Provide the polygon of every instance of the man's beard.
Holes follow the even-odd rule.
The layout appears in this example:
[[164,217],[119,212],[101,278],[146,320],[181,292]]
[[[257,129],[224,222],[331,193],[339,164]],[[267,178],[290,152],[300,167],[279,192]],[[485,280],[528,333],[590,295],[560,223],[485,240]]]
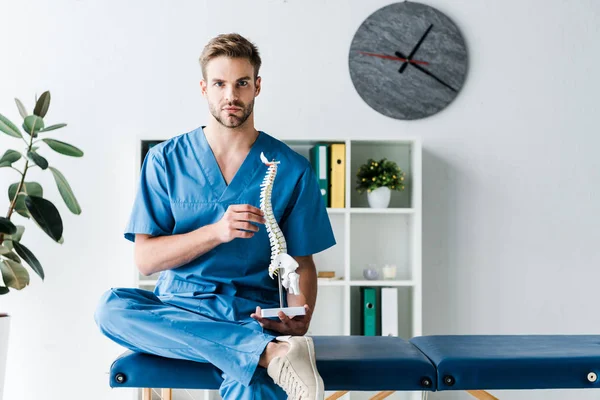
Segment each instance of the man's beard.
[[220,112],[222,107],[218,109],[212,104],[209,103],[209,108],[211,113],[216,120],[222,125],[229,128],[236,128],[242,125],[248,118],[251,114],[253,110],[254,99],[246,108],[243,103],[239,102],[229,103],[225,106],[234,106],[240,108],[242,112],[242,117],[229,113],[225,119],[220,116]]

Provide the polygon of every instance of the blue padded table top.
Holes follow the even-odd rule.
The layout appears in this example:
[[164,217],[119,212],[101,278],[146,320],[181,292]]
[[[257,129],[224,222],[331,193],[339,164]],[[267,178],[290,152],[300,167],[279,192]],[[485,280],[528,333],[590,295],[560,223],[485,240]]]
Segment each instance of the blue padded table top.
[[[436,371],[430,361],[414,346],[407,341],[397,337],[333,336],[314,336],[314,342],[318,368],[328,390],[433,390],[436,386]],[[222,380],[219,370],[211,364],[184,360],[172,359],[128,351],[113,362],[110,373],[110,387],[135,387],[205,389],[218,389]]]
[[600,375],[600,335],[441,335],[416,337],[408,340],[423,352],[437,366],[437,390],[510,389],[550,389],[599,388],[598,379],[592,382],[588,378],[588,374]]
[[218,389],[222,381],[221,372],[211,364],[185,360],[165,358],[148,354],[127,351],[113,362],[110,371],[110,387],[160,388],[187,389]]
[[313,336],[317,361],[317,367],[324,381],[326,390],[359,390],[363,391],[378,390],[433,390],[436,386],[436,370],[429,360],[420,351],[407,341],[401,338],[384,336]]

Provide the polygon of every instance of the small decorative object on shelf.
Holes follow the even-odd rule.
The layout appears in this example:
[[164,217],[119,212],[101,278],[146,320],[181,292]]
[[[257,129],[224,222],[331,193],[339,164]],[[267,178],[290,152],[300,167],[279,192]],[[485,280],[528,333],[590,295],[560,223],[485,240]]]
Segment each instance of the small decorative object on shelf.
[[396,277],[396,265],[391,264],[387,264],[383,266],[382,270],[383,274],[383,278],[386,280],[394,280]]
[[403,191],[405,187],[404,183],[405,175],[395,162],[383,158],[378,161],[370,159],[358,169],[357,176],[357,185],[356,190],[360,193],[367,191],[368,200],[370,208],[388,208],[391,196],[391,190]]
[[370,280],[377,280],[379,277],[379,273],[377,269],[375,264],[369,264],[368,267],[363,270],[363,275],[365,279]]
[[334,271],[318,271],[317,276],[317,278],[321,281],[325,281],[344,280],[343,276],[336,276],[336,272]]
[[318,278],[335,278],[335,271],[318,271]]

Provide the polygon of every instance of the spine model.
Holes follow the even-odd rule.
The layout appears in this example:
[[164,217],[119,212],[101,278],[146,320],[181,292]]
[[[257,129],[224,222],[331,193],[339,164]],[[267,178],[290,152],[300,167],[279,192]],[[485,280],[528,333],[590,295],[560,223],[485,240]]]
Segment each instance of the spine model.
[[295,272],[298,265],[295,259],[287,254],[287,246],[285,238],[277,222],[273,212],[271,199],[273,186],[277,172],[279,161],[268,161],[261,151],[260,159],[263,163],[269,167],[261,185],[260,204],[260,208],[263,212],[266,221],[265,224],[267,230],[271,248],[271,262],[268,271],[271,278],[281,273],[281,284],[293,294],[299,294],[299,275]]

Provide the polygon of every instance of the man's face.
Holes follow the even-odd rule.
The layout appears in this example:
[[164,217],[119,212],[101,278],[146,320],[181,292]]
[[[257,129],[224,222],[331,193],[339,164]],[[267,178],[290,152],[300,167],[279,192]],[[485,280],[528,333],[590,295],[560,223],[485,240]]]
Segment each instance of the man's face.
[[202,94],[207,98],[210,112],[217,121],[222,125],[229,128],[241,127],[253,112],[254,100],[260,91],[260,76],[254,81],[254,69],[249,60],[222,56],[212,59],[206,66],[206,80],[201,81]]

